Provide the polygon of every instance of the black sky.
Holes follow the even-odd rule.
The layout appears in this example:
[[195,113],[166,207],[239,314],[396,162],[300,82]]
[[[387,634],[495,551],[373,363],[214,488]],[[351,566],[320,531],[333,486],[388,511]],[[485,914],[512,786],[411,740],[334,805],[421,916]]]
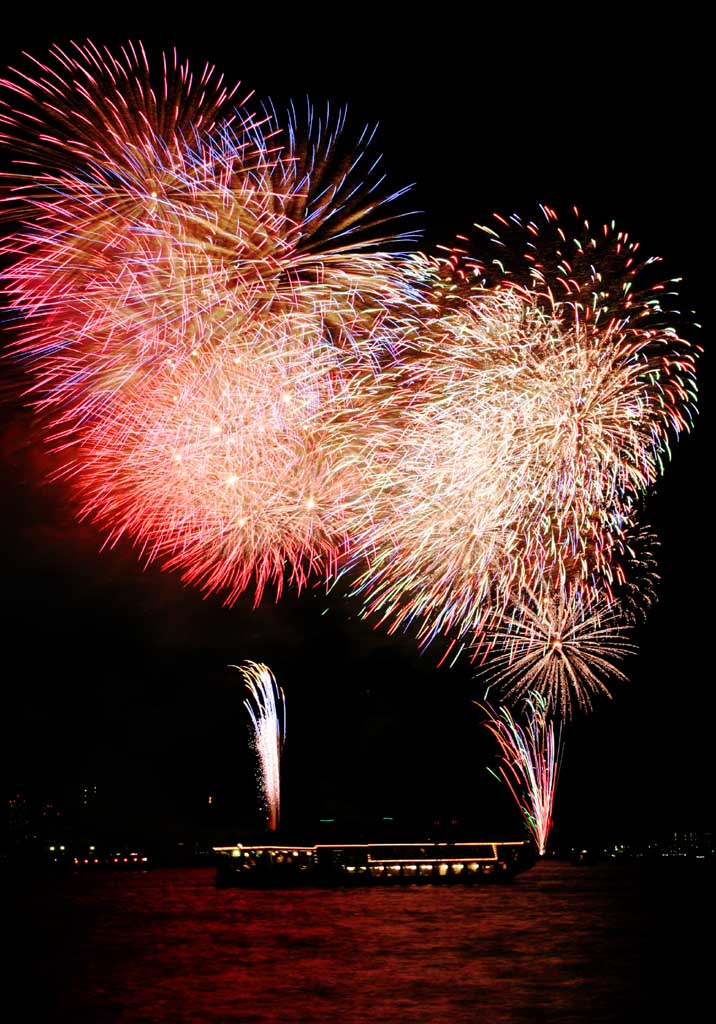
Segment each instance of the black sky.
[[[285,20],[276,7],[248,15],[239,4],[232,15],[194,10],[191,22],[120,14],[45,18],[19,14],[0,42],[0,65],[12,64],[22,49],[41,56],[50,43],[87,38],[110,45],[141,38],[151,53],[174,46],[197,67],[209,60],[264,98],[347,102],[353,125],[378,121],[386,171],[396,186],[415,183],[411,201],[429,248],[497,212],[533,214],[541,201],[565,211],[574,204],[595,223],[614,219],[651,253],[664,257],[664,276],[682,276],[684,305],[704,327],[684,332],[708,350],[700,369],[701,413],[694,432],[675,446],[673,460],[646,509],[662,539],[660,599],[641,635],[641,654],[627,666],[632,681],[569,727],[557,811],[566,833],[603,835],[712,827],[712,728],[714,705],[707,619],[712,578],[707,434],[710,421],[710,258],[713,230],[709,149],[712,132],[705,26],[684,15],[629,26],[607,14],[587,31],[510,14],[462,23],[447,9],[422,22],[386,23],[378,9],[341,24],[308,13]],[[381,815],[429,812],[474,816],[508,802],[485,772],[491,749],[471,701],[483,692],[468,666],[437,670],[431,651],[419,658],[411,638],[389,638],[357,620],[355,607],[317,591],[252,608],[249,599],[230,609],[181,586],[178,577],[139,567],[129,547],[99,553],[102,538],[92,526],[76,523],[60,486],[43,483],[48,458],[32,433],[32,416],[11,403],[2,412],[3,532],[6,789],[60,790],[96,780],[127,820],[190,820],[210,791],[241,816],[253,811],[253,784],[240,679],[226,666],[249,658],[268,662],[286,688],[289,718],[284,799],[297,816],[360,811]]]

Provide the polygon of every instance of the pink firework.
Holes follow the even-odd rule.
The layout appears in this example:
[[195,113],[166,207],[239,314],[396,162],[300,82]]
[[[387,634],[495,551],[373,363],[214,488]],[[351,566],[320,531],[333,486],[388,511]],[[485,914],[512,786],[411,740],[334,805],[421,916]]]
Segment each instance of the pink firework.
[[[69,60],[48,117],[68,140],[67,155],[55,139],[29,154],[52,164],[52,172],[36,171],[18,185],[30,212],[25,226],[5,247],[13,258],[5,287],[24,321],[16,351],[33,379],[29,391],[80,501],[81,512],[106,527],[111,542],[123,534],[133,539],[148,560],[156,558],[208,591],[222,590],[230,603],[253,582],[257,602],[270,580],[279,594],[286,577],[300,588],[312,574],[330,577],[346,544],[351,507],[364,501],[360,450],[370,443],[371,417],[366,399],[382,359],[389,353],[410,291],[395,256],[368,250],[383,239],[383,201],[377,197],[376,161],[358,149],[346,170],[344,116],[319,118],[309,110],[300,134],[295,114],[280,131],[273,113],[262,120],[224,109],[220,126],[215,127],[221,105],[209,89],[199,107],[183,64],[178,89],[151,90],[144,57],[103,58],[91,47],[80,52],[91,73]],[[75,145],[70,111],[74,98],[98,138]],[[27,102],[43,98],[42,80],[11,88]],[[6,117],[21,145],[26,118],[18,113]],[[369,133],[358,140],[368,151],[373,141]]]
[[540,856],[546,852],[547,840],[552,827],[553,805],[562,751],[561,730],[549,719],[547,701],[538,693],[531,693],[523,700],[527,720],[526,725],[522,726],[505,706],[494,710],[488,703],[478,705],[488,716],[484,724],[496,739],[500,748],[499,775],[490,769],[491,773],[506,783],[519,807],[525,822],[534,839]]

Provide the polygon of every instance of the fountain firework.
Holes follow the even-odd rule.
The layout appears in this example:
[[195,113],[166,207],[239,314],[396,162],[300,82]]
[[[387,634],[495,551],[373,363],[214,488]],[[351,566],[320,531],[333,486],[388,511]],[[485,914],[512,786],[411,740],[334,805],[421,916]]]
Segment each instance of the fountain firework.
[[544,855],[548,836],[552,826],[552,811],[562,749],[561,731],[548,717],[548,704],[539,692],[533,691],[525,698],[524,705],[527,717],[526,726],[520,725],[506,707],[493,708],[487,703],[474,702],[488,715],[485,725],[497,740],[501,750],[499,775],[490,769],[491,774],[505,781],[520,808],[525,822],[534,839],[540,855]]
[[253,743],[258,759],[260,784],[267,815],[267,826],[270,831],[277,831],[280,817],[280,759],[285,738],[286,724],[285,701],[283,691],[278,685],[272,672],[265,664],[249,661],[239,666],[231,665],[242,673],[250,695],[244,703],[251,720],[253,731]]

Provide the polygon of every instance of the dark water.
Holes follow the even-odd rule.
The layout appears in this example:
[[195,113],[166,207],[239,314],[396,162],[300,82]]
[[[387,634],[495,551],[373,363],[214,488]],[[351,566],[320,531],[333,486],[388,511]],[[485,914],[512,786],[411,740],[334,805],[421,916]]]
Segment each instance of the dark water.
[[550,1022],[588,1024],[656,1019],[669,1009],[677,1020],[692,1020],[709,982],[714,946],[698,935],[702,920],[711,933],[711,889],[694,865],[678,872],[636,864],[581,866],[545,862],[506,886],[298,892],[248,892],[214,889],[212,870],[190,869],[132,874],[72,875],[11,881],[8,974],[3,1005],[18,1008],[8,1020],[97,1024],[144,1022],[163,1024],[319,1022],[432,1024],[436,1022]]

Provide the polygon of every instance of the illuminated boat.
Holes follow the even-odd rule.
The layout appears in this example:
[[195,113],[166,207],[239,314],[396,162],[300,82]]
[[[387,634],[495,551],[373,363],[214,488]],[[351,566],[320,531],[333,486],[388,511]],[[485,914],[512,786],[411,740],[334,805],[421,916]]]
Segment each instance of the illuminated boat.
[[217,887],[275,888],[306,887],[475,884],[486,882],[505,882],[532,866],[535,859],[534,847],[529,841],[472,843],[468,842],[378,843],[303,846],[293,845],[238,845],[213,848],[217,858]]

